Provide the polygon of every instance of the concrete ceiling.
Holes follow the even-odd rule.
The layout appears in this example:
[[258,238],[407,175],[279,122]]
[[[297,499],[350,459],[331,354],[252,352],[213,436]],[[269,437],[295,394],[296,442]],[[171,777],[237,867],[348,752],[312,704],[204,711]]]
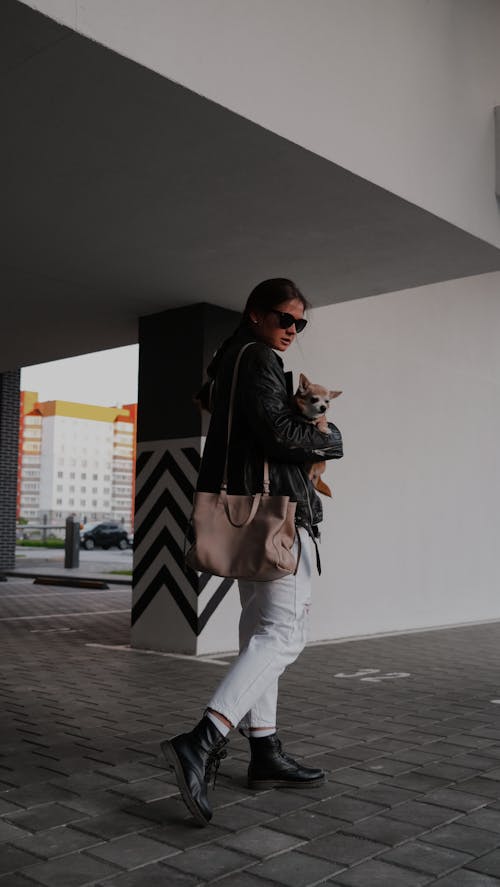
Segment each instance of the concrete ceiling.
[[136,342],[138,316],[202,300],[239,310],[252,286],[271,275],[293,277],[316,306],[492,271],[500,270],[499,250],[410,203],[81,36],[13,0],[0,3],[0,62],[4,132],[2,143],[2,222],[0,370]]

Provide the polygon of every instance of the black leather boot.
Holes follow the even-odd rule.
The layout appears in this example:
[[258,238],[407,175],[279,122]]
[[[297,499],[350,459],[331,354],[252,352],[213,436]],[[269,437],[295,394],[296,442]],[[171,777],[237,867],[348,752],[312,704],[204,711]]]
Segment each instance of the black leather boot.
[[325,773],[320,769],[305,767],[297,762],[283,751],[280,741],[276,733],[270,736],[249,739],[251,751],[251,760],[248,770],[248,786],[253,789],[266,789],[278,786],[285,786],[297,788],[302,788],[323,784],[325,780]]
[[170,766],[174,770],[182,798],[199,825],[206,826],[212,818],[212,813],[207,796],[207,787],[214,764],[216,776],[220,761],[227,754],[223,747],[229,742],[217,729],[210,719],[204,716],[192,731],[161,742],[160,746]]

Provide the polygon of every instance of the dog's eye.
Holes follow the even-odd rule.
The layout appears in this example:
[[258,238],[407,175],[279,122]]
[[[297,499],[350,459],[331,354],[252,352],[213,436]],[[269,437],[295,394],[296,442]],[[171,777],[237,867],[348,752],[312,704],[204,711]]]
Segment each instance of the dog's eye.
[[311,403],[315,404],[315,403],[319,402],[319,398],[314,396],[312,397],[311,398]]

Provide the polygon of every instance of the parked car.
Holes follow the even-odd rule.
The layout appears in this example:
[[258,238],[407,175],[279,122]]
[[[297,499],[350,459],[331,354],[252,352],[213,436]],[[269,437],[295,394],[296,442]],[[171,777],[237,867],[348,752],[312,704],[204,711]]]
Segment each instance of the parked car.
[[85,524],[80,532],[80,544],[84,549],[91,550],[98,546],[104,549],[108,549],[113,546],[116,546],[123,551],[129,547],[128,534],[121,524],[110,522],[98,522],[91,524]]

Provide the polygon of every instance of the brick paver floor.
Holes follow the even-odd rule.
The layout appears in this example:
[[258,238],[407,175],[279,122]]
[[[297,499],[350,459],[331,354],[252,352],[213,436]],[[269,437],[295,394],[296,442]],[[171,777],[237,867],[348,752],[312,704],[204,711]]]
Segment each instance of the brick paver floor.
[[221,664],[128,651],[130,590],[89,591],[34,586],[31,581],[18,579],[0,584],[0,887],[81,887],[88,884],[128,887],[218,884],[230,887],[309,887],[322,883],[360,887],[408,887],[438,883],[442,887],[500,887],[500,623],[309,647],[281,681],[280,733],[288,752],[328,771],[328,783],[316,789],[252,791],[246,787],[247,742],[235,732],[211,797],[214,808],[213,824],[202,830],[191,821],[159,753],[159,740],[193,724],[225,666]]

